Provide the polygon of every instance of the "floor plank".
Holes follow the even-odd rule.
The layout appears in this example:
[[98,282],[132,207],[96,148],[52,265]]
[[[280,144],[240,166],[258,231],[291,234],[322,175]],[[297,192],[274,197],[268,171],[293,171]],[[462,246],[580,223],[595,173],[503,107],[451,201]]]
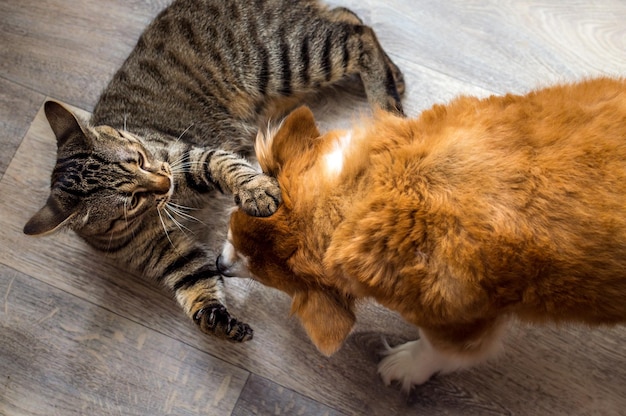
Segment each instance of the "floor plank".
[[0,2],[0,55],[0,75],[18,84],[34,86],[37,91],[91,111],[101,91],[132,49],[142,30],[154,16],[170,2],[163,0],[109,0],[105,1],[83,0],[78,4],[61,0],[36,0],[6,1]]
[[7,167],[42,103],[44,98],[42,95],[1,78],[0,79],[0,150],[0,179],[1,179]]
[[280,386],[264,378],[255,375],[251,375],[243,390],[239,400],[232,414],[234,416],[263,415],[309,415],[332,416],[341,416],[342,413],[305,397],[293,391]]
[[[392,58],[398,56],[407,61],[407,65],[400,66],[410,73],[420,73],[420,67],[425,67],[469,84],[497,93],[516,92],[520,93],[541,85],[597,74],[623,75],[626,64],[626,32],[622,22],[626,17],[626,3],[619,0],[592,2],[578,0],[565,2],[555,1],[522,1],[505,3],[495,0],[482,1],[478,0],[427,1],[413,2],[401,0],[380,1],[366,0],[346,3],[359,3],[354,9],[376,28],[378,36]],[[424,78],[417,86],[428,82],[428,78]]]
[[192,415],[197,414],[223,415],[231,412],[248,376],[246,371],[225,363],[182,342],[172,339],[101,308],[6,267],[0,265],[0,327],[3,331],[0,346],[0,372],[1,376],[0,415],[86,415],[109,414],[113,415],[164,414]]

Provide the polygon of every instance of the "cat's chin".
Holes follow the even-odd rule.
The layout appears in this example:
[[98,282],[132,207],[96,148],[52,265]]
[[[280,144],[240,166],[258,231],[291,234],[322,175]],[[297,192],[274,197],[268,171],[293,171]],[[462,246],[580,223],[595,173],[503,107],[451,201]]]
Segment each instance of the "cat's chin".
[[157,199],[156,203],[157,209],[161,210],[165,208],[170,201],[173,194],[173,190],[171,188],[170,191],[165,195]]
[[163,210],[167,205],[169,201],[169,198],[163,198],[157,202],[157,209],[159,210]]

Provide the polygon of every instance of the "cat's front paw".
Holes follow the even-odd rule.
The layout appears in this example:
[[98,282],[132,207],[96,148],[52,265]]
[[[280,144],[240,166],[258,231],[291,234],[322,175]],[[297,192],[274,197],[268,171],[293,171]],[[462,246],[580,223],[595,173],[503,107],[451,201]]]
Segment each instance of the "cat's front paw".
[[235,342],[244,342],[253,338],[253,330],[248,324],[238,321],[236,318],[232,317],[224,305],[218,303],[199,309],[193,316],[194,322],[199,325],[200,329],[204,332]]
[[235,193],[235,201],[246,214],[257,217],[266,217],[272,215],[278,208],[282,200],[281,195],[281,191],[278,182],[275,178],[263,174],[259,174],[243,186],[239,191]]

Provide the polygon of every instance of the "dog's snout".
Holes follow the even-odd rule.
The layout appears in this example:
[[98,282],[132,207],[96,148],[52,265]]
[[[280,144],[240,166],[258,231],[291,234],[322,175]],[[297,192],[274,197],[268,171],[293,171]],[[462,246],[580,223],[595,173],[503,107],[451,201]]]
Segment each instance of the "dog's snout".
[[251,277],[251,276],[247,268],[247,261],[239,256],[231,243],[227,241],[222,251],[216,259],[216,266],[218,271],[225,277]]
[[229,267],[228,266],[223,255],[219,254],[216,260],[216,267],[219,272],[223,275],[227,277],[231,277],[228,272]]

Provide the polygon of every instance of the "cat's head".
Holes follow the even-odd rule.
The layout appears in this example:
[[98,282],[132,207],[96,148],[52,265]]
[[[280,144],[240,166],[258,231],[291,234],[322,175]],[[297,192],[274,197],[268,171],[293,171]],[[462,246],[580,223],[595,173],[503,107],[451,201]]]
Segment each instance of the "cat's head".
[[272,216],[262,218],[250,216],[237,209],[231,215],[228,239],[218,260],[218,267],[225,276],[251,277],[265,285],[284,291],[292,297],[292,311],[300,320],[312,341],[322,353],[329,355],[338,350],[350,332],[356,320],[353,310],[354,299],[344,294],[333,282],[332,276],[327,276],[321,260],[324,254],[320,236],[330,235],[332,224],[322,218],[325,214],[313,214],[312,210],[318,201],[313,202],[323,186],[320,180],[314,181],[308,174],[315,170],[319,161],[324,165],[329,143],[333,142],[332,132],[321,137],[309,108],[301,107],[290,114],[277,131],[268,133],[273,137],[262,144],[257,137],[257,156],[264,172],[277,177],[281,187],[283,203]]
[[56,102],[47,101],[44,108],[46,116],[57,140],[57,161],[52,173],[51,190],[46,203],[25,225],[24,233],[31,235],[48,234],[65,225],[83,235],[96,235],[123,230],[146,213],[166,203],[173,192],[173,180],[168,163],[156,160],[135,135],[106,126],[92,127],[81,121],[68,110]]

